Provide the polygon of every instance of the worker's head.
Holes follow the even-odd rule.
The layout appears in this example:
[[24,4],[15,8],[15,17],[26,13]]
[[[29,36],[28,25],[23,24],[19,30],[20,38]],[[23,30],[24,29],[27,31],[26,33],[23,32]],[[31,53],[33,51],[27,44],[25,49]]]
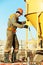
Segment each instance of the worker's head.
[[21,16],[23,13],[23,9],[22,8],[18,8],[16,12],[18,15],[19,16]]

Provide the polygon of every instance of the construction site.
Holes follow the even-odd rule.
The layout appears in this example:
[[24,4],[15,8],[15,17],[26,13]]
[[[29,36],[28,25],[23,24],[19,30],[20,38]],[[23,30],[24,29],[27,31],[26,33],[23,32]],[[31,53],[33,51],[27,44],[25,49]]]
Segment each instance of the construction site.
[[[24,16],[26,19],[26,23],[24,24],[28,25],[28,29],[26,29],[26,40],[18,40],[19,42],[19,48],[16,59],[17,59],[15,62],[10,64],[11,65],[43,65],[43,0],[24,0],[26,9],[26,12]],[[3,65],[4,63],[4,51],[3,53],[5,45],[5,44],[2,43],[6,43],[6,39],[5,41],[1,41],[0,39],[0,62],[1,64],[0,65]],[[32,27],[30,26],[34,27],[34,28],[36,32],[36,39],[33,37],[32,32],[30,27]],[[32,39],[28,40],[29,34],[30,32],[30,36],[31,38]],[[11,59],[11,54],[9,58]],[[11,48],[12,50],[14,49],[12,48]],[[2,48],[3,46],[3,50]],[[6,63],[5,65],[7,65]],[[35,34],[34,33],[34,35],[35,35]],[[11,52],[12,54],[12,51]],[[9,65],[9,64],[8,63],[8,65]]]

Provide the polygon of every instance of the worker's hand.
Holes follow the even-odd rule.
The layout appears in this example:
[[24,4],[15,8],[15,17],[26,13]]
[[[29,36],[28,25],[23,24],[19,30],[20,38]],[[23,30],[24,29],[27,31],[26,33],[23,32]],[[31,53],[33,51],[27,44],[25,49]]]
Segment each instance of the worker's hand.
[[27,22],[25,21],[23,22],[21,23],[24,24]]
[[28,28],[28,25],[24,25],[24,28]]

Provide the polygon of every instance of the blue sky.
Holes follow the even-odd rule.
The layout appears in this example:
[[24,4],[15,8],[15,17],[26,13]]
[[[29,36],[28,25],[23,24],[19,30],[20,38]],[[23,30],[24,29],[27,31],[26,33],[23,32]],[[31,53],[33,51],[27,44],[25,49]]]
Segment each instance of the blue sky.
[[[24,14],[23,14],[24,16],[25,12],[26,9],[24,0],[0,0],[0,40],[5,40],[6,38],[6,32],[8,19],[10,15],[11,14],[16,12],[17,8],[22,8],[24,10]],[[26,33],[25,29],[19,29],[18,27],[17,31],[17,35],[18,39],[23,40],[27,39],[26,38]],[[32,31],[32,35],[34,35],[33,37],[36,38],[36,30],[32,27],[30,27],[31,31]],[[21,21],[25,20],[25,17],[23,16],[21,16],[19,20]],[[28,37],[30,40],[31,38],[31,34],[29,32]],[[35,35],[34,34],[35,32]]]

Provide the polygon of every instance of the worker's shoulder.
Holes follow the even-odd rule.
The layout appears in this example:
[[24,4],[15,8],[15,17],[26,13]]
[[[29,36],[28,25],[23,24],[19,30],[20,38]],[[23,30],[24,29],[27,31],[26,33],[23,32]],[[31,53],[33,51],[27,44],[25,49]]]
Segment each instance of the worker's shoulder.
[[10,17],[11,18],[15,17],[16,19],[16,14],[14,13],[15,14],[11,14]]

